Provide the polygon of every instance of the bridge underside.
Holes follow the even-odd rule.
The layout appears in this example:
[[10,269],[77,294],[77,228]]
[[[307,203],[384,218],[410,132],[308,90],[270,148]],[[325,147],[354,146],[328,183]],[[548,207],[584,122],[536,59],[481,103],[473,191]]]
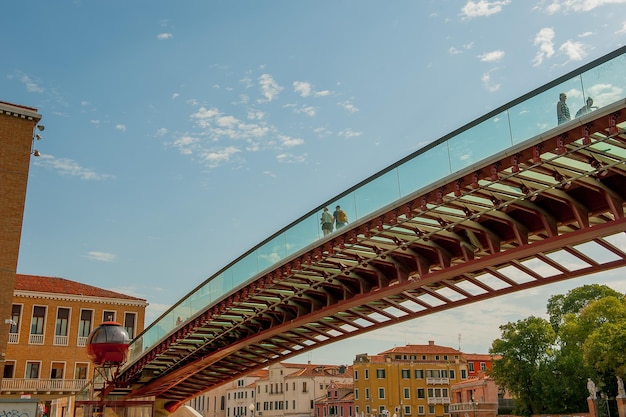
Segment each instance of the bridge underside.
[[429,192],[398,201],[396,206],[356,223],[303,252],[198,315],[195,319],[178,329],[120,374],[108,393],[122,393],[131,397],[154,396],[171,402],[174,407],[206,390],[293,355],[368,331],[508,293],[626,265],[625,237],[626,162],[625,103],[582,120],[586,123],[565,127],[548,137],[541,137],[447,180]]

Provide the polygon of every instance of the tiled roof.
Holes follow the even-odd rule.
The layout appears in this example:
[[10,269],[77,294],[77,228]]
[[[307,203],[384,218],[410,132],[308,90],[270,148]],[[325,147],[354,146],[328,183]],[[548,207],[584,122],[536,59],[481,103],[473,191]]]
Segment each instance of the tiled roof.
[[464,357],[469,361],[492,361],[493,357],[489,354],[463,354],[463,358]]
[[92,297],[112,298],[142,301],[147,301],[144,299],[131,296],[73,281],[62,278],[16,274],[15,290],[22,291],[44,292],[48,293],[74,295]]
[[449,347],[437,345],[430,343],[426,345],[414,345],[398,346],[380,353],[380,355],[387,355],[395,353],[404,354],[462,354],[459,350]]

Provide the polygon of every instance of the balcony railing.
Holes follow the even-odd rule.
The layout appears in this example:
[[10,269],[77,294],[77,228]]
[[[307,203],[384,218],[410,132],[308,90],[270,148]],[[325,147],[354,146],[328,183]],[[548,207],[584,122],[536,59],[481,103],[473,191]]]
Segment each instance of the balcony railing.
[[426,380],[427,385],[447,385],[451,384],[449,378],[437,377],[438,378],[432,377],[427,377]]
[[19,342],[19,333],[9,333],[8,343],[13,344],[18,344]]
[[82,347],[86,346],[87,337],[78,337],[77,342],[77,346],[81,346]]
[[450,404],[450,398],[448,397],[429,397],[428,396],[427,401],[429,405],[434,404],[442,404],[447,405],[445,404]]
[[7,394],[12,392],[16,393],[29,392],[78,392],[89,382],[85,379],[40,379],[34,378],[20,379],[2,378],[1,389],[3,394]]
[[30,334],[29,337],[29,344],[33,344],[42,345],[44,342],[44,335],[42,334]]
[[54,341],[54,345],[68,346],[68,336],[55,335]]

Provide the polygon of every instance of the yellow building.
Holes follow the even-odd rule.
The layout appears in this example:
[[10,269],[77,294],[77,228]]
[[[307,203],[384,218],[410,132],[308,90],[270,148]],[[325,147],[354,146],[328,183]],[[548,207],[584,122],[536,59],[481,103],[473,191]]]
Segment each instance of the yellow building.
[[382,416],[409,417],[449,415],[451,385],[467,379],[467,363],[461,352],[453,348],[435,345],[432,340],[426,345],[409,345],[393,348],[375,355],[361,354],[356,356],[353,364],[354,376],[354,392],[355,414],[359,417]]
[[86,386],[94,374],[94,367],[87,355],[86,346],[87,337],[94,328],[105,321],[118,321],[127,331],[131,339],[141,332],[144,327],[146,300],[60,278],[16,274],[10,318],[6,319],[9,332],[3,375],[0,388],[0,399],[25,398],[40,399],[46,410],[60,401],[62,405],[56,417],[71,415],[72,409],[66,398],[74,395]]

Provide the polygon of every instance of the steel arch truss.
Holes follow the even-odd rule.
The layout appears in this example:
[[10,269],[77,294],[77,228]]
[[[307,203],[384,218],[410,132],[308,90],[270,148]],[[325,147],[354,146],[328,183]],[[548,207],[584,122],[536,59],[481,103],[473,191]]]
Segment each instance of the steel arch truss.
[[221,301],[166,337],[162,342],[121,373],[115,387],[125,387],[128,396],[154,396],[179,404],[206,390],[257,369],[314,348],[375,329],[504,294],[626,265],[626,220],[624,214],[626,194],[626,143],[624,102],[616,109],[596,116],[585,123],[536,140],[462,174],[430,192],[398,201],[395,207],[350,226],[340,235],[334,235],[305,251]]

